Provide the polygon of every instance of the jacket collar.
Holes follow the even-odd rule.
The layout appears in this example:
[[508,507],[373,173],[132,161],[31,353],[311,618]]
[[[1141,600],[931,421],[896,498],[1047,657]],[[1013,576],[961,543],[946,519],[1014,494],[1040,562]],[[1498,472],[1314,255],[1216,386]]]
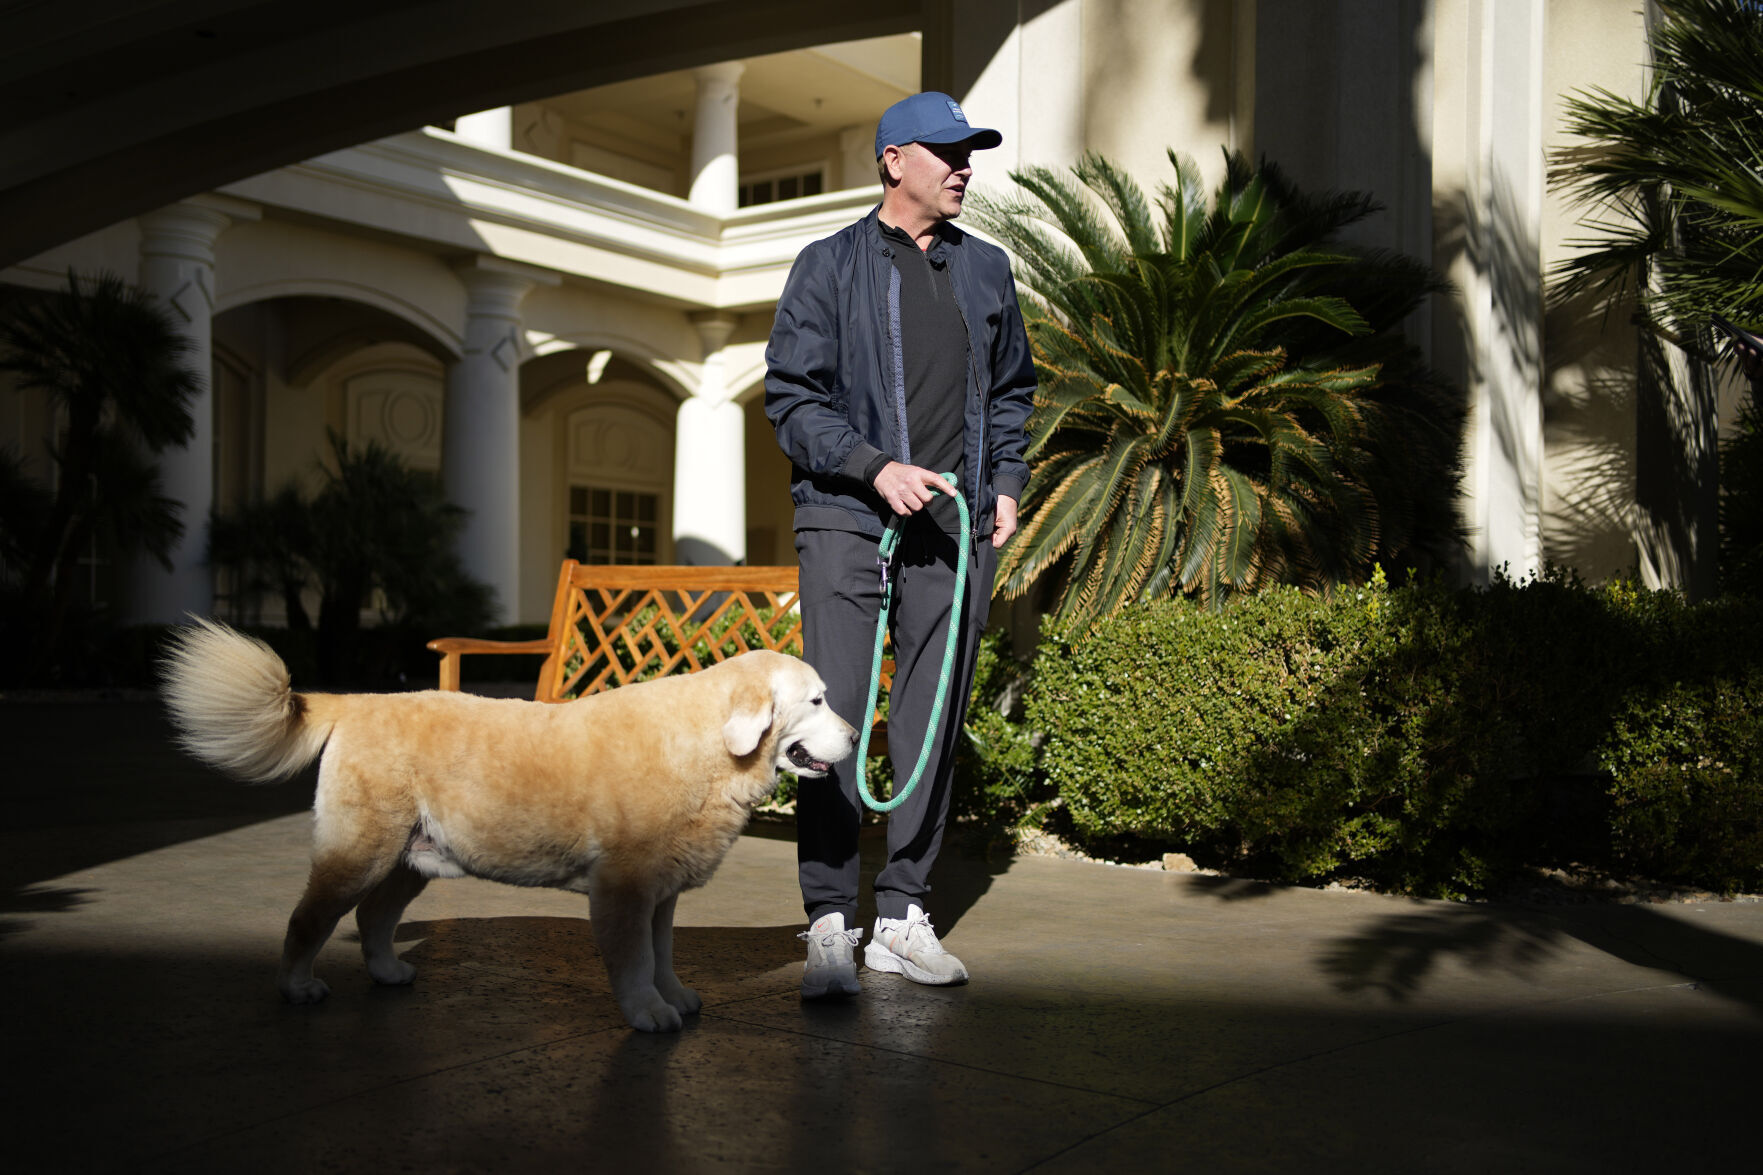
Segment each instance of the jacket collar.
[[[871,210],[862,223],[865,234],[872,248],[879,253],[887,254],[896,245],[883,234],[879,218],[880,204]],[[964,240],[966,233],[951,222],[945,221],[936,226],[944,250],[958,248]],[[943,260],[947,261],[953,254],[945,252]]]

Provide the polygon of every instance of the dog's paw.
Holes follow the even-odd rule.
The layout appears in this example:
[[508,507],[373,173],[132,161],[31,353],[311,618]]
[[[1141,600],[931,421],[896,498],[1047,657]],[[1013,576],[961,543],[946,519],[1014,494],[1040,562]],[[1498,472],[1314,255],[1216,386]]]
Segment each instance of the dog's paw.
[[657,985],[666,1003],[683,1015],[699,1014],[704,1002],[695,991],[676,982],[670,985]]
[[632,1028],[645,1032],[678,1032],[682,1026],[682,1017],[677,1009],[661,998],[659,992],[651,990],[648,1002],[638,1007],[624,1009],[626,1019]]
[[384,985],[407,985],[413,981],[417,969],[412,965],[399,959],[377,961],[368,964],[369,973],[376,983]]
[[278,984],[285,1001],[296,1005],[320,1003],[329,995],[328,985],[316,978],[309,977],[305,979],[283,978]]

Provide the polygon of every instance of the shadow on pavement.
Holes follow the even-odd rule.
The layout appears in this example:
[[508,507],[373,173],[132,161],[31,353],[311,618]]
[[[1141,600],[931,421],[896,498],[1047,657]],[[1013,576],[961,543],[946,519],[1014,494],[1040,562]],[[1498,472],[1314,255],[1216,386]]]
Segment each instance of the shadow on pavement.
[[1319,965],[1342,992],[1375,991],[1398,1003],[1419,994],[1428,979],[1447,959],[1478,970],[1496,970],[1523,978],[1575,939],[1635,966],[1669,973],[1745,1006],[1763,1016],[1763,944],[1696,926],[1693,906],[1671,914],[1647,905],[1586,905],[1563,907],[1526,907],[1435,903],[1424,910],[1385,918],[1369,929],[1337,939],[1319,959]]
[[1193,1001],[1173,991],[1106,997],[1038,985],[1028,973],[964,989],[929,991],[879,980],[851,1005],[807,1008],[765,965],[794,956],[793,927],[681,930],[681,955],[717,973],[723,951],[753,952],[684,1032],[663,1038],[628,1032],[610,1006],[585,922],[561,918],[471,918],[412,923],[425,972],[411,988],[377,988],[333,956],[331,1000],[314,1008],[285,1007],[273,991],[274,942],[244,952],[185,944],[38,951],[0,972],[0,999],[33,1012],[8,1026],[8,1067],[20,1079],[1,1114],[19,1170],[376,1170],[384,1167],[509,1172],[589,1168],[801,1170],[1024,1170],[1071,1151],[1063,1170],[1318,1171],[1748,1169],[1755,1040],[1723,1023],[1498,1016],[1461,1018],[1441,1010],[1305,1007],[1249,995]]
[[0,775],[0,805],[6,816],[0,849],[0,913],[12,911],[22,889],[37,882],[310,808],[316,777],[314,767],[281,784],[243,785],[190,759],[171,741],[171,730],[157,702],[8,702],[0,703],[0,746],[7,748],[7,767]]
[[[927,899],[928,909],[939,936],[950,932],[990,889],[994,881],[1009,870],[1013,858],[1007,853],[988,850],[987,846],[968,843],[961,828],[950,826],[931,876],[933,892]],[[859,839],[862,862],[859,898],[858,924],[868,928],[876,917],[872,884],[886,861],[886,828],[881,823],[863,825]],[[770,816],[750,822],[745,834],[794,844],[796,836],[793,817]]]
[[[410,921],[400,924],[394,940],[417,944],[399,952],[402,959],[417,966],[421,975],[433,967],[448,968],[506,969],[533,978],[610,991],[583,898],[581,917],[531,916],[474,917]],[[674,927],[674,963],[681,980],[689,985],[708,977],[764,973],[801,966],[801,946],[796,937],[800,926],[766,927]],[[357,944],[357,932],[339,930],[338,940]]]

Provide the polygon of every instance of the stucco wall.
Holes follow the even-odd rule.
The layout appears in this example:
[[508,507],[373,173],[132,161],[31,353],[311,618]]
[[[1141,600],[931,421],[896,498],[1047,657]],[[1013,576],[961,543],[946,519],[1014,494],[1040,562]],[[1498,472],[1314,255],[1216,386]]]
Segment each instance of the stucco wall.
[[[1634,570],[1637,555],[1632,534],[1635,499],[1636,390],[1634,375],[1636,336],[1625,321],[1607,321],[1593,306],[1584,301],[1554,308],[1546,319],[1544,537],[1546,557],[1595,578]],[[1547,7],[1544,91],[1552,97],[1545,112],[1544,147],[1551,155],[1579,141],[1565,133],[1561,117],[1569,94],[1596,88],[1637,99],[1644,96],[1644,16],[1632,6],[1611,5],[1594,0],[1558,0]],[[1578,223],[1584,212],[1563,192],[1551,192],[1542,205],[1542,264],[1545,275],[1574,255],[1571,240],[1589,235]]]

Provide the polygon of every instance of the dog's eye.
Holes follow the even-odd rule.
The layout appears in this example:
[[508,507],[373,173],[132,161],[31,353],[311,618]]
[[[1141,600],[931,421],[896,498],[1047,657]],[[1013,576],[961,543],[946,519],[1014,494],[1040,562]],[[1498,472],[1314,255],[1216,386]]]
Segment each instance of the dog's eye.
[[817,696],[811,700],[812,705],[816,706],[820,706],[824,704],[824,698]]

